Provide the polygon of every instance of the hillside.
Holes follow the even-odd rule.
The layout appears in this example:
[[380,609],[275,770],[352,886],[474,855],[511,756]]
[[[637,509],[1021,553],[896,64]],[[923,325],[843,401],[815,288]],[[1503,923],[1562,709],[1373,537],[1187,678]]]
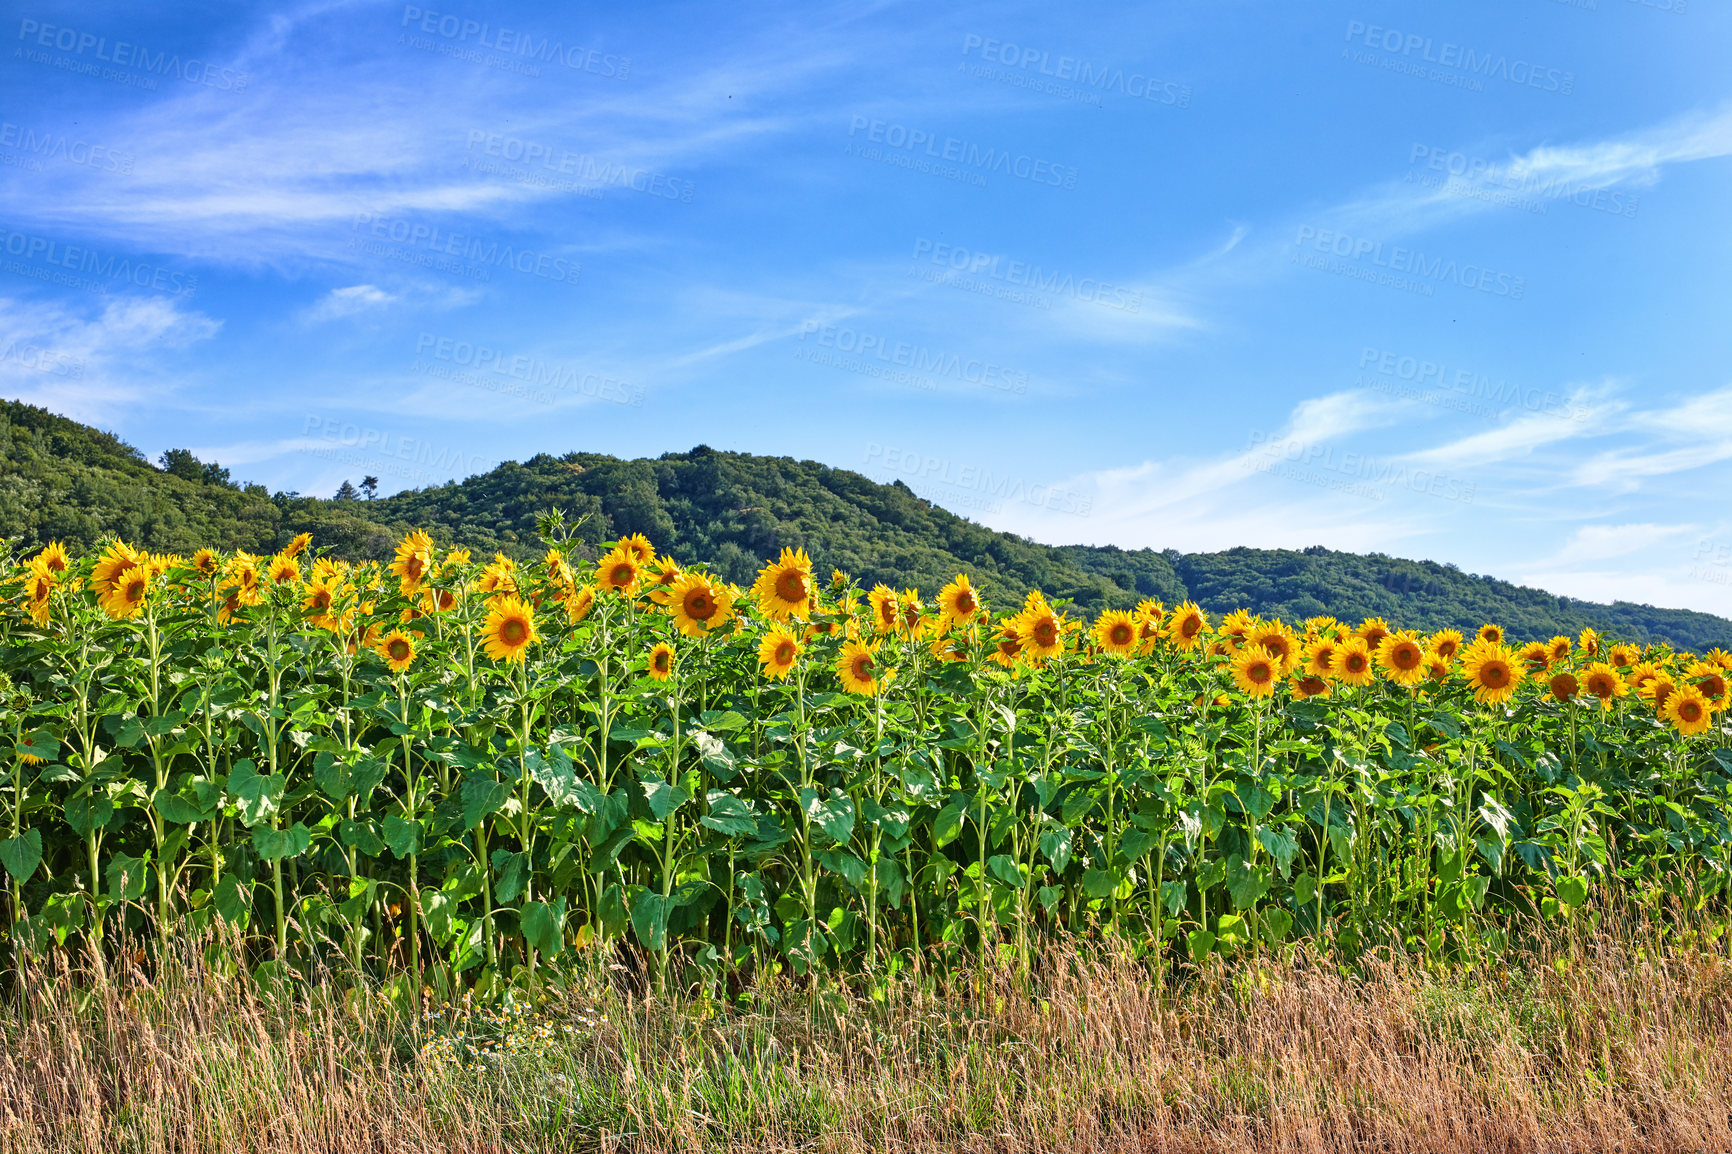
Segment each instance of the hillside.
[[1607,605],[1566,598],[1430,562],[1311,549],[1296,551],[1239,548],[1212,554],[1042,544],[975,524],[917,497],[901,483],[886,485],[818,463],[697,448],[651,460],[576,453],[505,463],[483,475],[377,500],[310,498],[234,483],[225,469],[182,452],[167,453],[161,469],[116,437],[21,403],[0,401],[0,536],[32,546],[56,537],[83,550],[114,534],[155,550],[187,552],[203,544],[267,553],[303,530],[344,557],[383,557],[406,529],[423,526],[443,541],[525,558],[536,551],[536,514],[560,506],[591,543],[641,531],[661,550],[687,561],[707,561],[736,583],[748,584],[762,559],[787,546],[807,548],[822,573],[838,567],[862,581],[934,591],[959,571],[970,572],[995,607],[1008,608],[1034,586],[1090,612],[1152,596],[1171,604],[1189,597],[1216,613],[1239,607],[1296,620],[1325,612],[1350,621],[1379,614],[1398,627],[1470,629],[1490,619],[1522,639],[1578,632],[1582,627],[1699,650],[1732,643],[1732,621],[1709,614],[1619,602]]

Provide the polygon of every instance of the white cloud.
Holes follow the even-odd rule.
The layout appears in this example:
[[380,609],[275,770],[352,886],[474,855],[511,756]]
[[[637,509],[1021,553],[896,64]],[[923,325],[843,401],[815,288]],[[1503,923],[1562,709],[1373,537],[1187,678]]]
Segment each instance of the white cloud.
[[385,306],[398,300],[397,296],[369,284],[361,284],[332,290],[302,313],[303,319],[309,323],[321,323],[355,315]]

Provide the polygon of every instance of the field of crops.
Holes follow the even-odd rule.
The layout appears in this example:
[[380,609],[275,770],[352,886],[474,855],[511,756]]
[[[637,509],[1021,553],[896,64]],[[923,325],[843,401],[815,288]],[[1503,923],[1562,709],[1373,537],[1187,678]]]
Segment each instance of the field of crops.
[[336,563],[299,538],[277,555],[152,556],[115,541],[97,556],[73,559],[57,546],[7,561],[0,716],[10,746],[0,779],[0,858],[9,880],[6,924],[15,951],[231,927],[264,966],[347,965],[443,989],[521,979],[574,945],[624,939],[662,980],[748,968],[889,970],[948,965],[984,949],[1025,960],[1054,929],[1102,931],[1179,961],[1240,954],[1313,934],[1350,956],[1386,943],[1417,953],[1474,956],[1501,949],[1511,913],[1558,921],[1590,915],[1595,891],[1724,927],[1732,894],[1732,756],[1726,723],[1728,653],[1683,654],[1586,635],[1514,643],[1497,629],[1418,636],[1381,621],[1284,623],[1151,603],[1077,622],[1036,594],[1021,606],[987,606],[962,575],[934,596],[815,577],[804,553],[786,550],[744,591],[658,555],[642,537],[586,551],[555,513],[543,519],[544,560],[485,564],[412,533],[389,565]]

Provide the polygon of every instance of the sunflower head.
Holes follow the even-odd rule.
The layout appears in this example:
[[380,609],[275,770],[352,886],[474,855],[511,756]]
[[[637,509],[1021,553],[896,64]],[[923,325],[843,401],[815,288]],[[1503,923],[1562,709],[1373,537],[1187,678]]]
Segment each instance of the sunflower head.
[[1189,651],[1196,647],[1209,631],[1209,622],[1206,613],[1193,602],[1186,601],[1174,610],[1168,625],[1169,634],[1173,641],[1181,650]]
[[1536,675],[1545,672],[1551,665],[1551,653],[1549,648],[1545,643],[1535,642],[1524,646],[1520,652],[1521,659],[1528,673]]
[[879,692],[884,680],[881,676],[873,648],[858,640],[845,642],[838,655],[835,670],[844,690],[849,693],[862,696],[872,696]]
[[1608,664],[1618,668],[1632,668],[1640,662],[1640,652],[1636,647],[1622,643],[1611,645],[1608,658]]
[[1297,698],[1302,699],[1331,695],[1330,683],[1327,678],[1314,674],[1295,675],[1291,683],[1292,693]]
[[1006,668],[1013,668],[1020,662],[1023,646],[1018,630],[1018,624],[1016,616],[1001,619],[999,631],[994,641],[995,648],[990,658],[996,663]]
[[152,570],[148,564],[140,563],[124,570],[115,576],[111,582],[108,593],[100,600],[101,607],[108,616],[116,620],[135,618],[143,609],[152,586]]
[[1042,660],[1057,656],[1063,651],[1065,633],[1067,624],[1062,615],[1053,610],[1038,591],[1031,591],[1028,596],[1023,611],[1017,616],[1018,630],[1023,643],[1025,656],[1034,660]]
[[1321,677],[1326,679],[1335,676],[1337,663],[1341,647],[1340,643],[1327,637],[1322,637],[1310,642],[1305,651],[1305,673],[1309,676]]
[[598,588],[628,594],[635,591],[642,577],[643,567],[635,552],[618,546],[598,560],[595,583]]
[[1712,725],[1712,706],[1694,686],[1688,686],[1669,694],[1661,713],[1681,734],[1692,735],[1706,732]]
[[1256,699],[1272,696],[1276,684],[1282,676],[1280,660],[1260,646],[1248,643],[1233,655],[1231,666],[1234,684],[1243,693]]
[[1512,696],[1525,674],[1515,653],[1502,644],[1482,643],[1472,647],[1464,659],[1464,671],[1473,690],[1476,701],[1485,704],[1501,704]]
[[575,624],[585,619],[593,607],[596,589],[588,584],[572,589],[562,601],[569,622]]
[[1092,630],[1092,639],[1102,652],[1119,657],[1126,657],[1134,654],[1142,640],[1136,618],[1130,612],[1122,610],[1106,610],[1098,616]]
[[671,646],[664,642],[659,642],[652,648],[648,657],[646,673],[655,680],[666,681],[672,677],[675,663],[675,656]]
[[688,571],[678,577],[668,591],[667,610],[682,633],[688,636],[701,636],[728,623],[734,615],[734,597],[731,587],[724,582],[714,582],[706,575]]
[[1596,631],[1590,627],[1585,627],[1580,633],[1576,643],[1585,658],[1592,660],[1600,659],[1602,646],[1600,638]]
[[881,634],[896,631],[901,624],[901,616],[896,592],[891,588],[881,583],[874,586],[868,595],[868,601],[874,625],[874,631]]
[[1585,669],[1581,678],[1583,691],[1599,700],[1603,710],[1610,711],[1615,698],[1626,696],[1630,690],[1619,672],[1609,664],[1602,662],[1593,662]]
[[1294,635],[1280,620],[1255,624],[1245,635],[1247,642],[1262,648],[1278,661],[1284,674],[1298,665],[1299,645]]
[[1445,629],[1432,634],[1428,641],[1428,648],[1446,659],[1452,659],[1459,654],[1462,644],[1462,635],[1459,631],[1452,629]]
[[1502,645],[1504,640],[1504,633],[1500,626],[1488,623],[1482,625],[1476,633],[1476,641],[1491,645]]
[[395,560],[389,565],[389,571],[398,578],[401,595],[410,596],[417,592],[432,563],[433,543],[429,535],[419,529],[407,534],[396,548]]
[[785,679],[792,673],[803,648],[800,642],[785,625],[776,625],[767,632],[758,647],[758,658],[761,670],[765,676],[773,680]]
[[376,650],[392,671],[400,673],[406,671],[414,661],[416,654],[414,640],[406,633],[394,629],[376,644]]
[[1580,691],[1580,684],[1575,674],[1561,670],[1551,674],[1548,680],[1548,696],[1553,700],[1563,703],[1573,700]]
[[644,534],[636,533],[619,539],[614,547],[631,555],[636,559],[640,567],[647,567],[656,557],[655,549]]
[[644,567],[644,581],[649,599],[665,608],[669,605],[671,598],[670,589],[683,572],[677,561],[667,556],[661,556]]
[[1377,653],[1383,639],[1389,634],[1390,630],[1385,620],[1379,617],[1365,619],[1354,633],[1365,643],[1367,650],[1373,654]]
[[1399,685],[1410,688],[1425,677],[1426,653],[1418,639],[1411,631],[1388,633],[1382,640],[1377,651],[1377,661],[1383,668],[1387,678]]
[[118,540],[111,543],[93,565],[90,580],[91,591],[100,601],[112,591],[115,580],[124,572],[143,563],[147,555]]
[[1363,639],[1356,634],[1341,643],[1335,655],[1335,678],[1348,685],[1362,687],[1372,684],[1374,679],[1373,656]]
[[51,574],[58,575],[63,573],[68,569],[70,562],[68,553],[61,541],[52,541],[43,547],[30,561]]
[[489,604],[487,616],[481,627],[481,636],[485,652],[495,662],[523,662],[528,647],[539,639],[531,606],[516,596],[507,595],[494,598]]
[[972,623],[981,612],[983,606],[968,577],[959,573],[956,578],[944,587],[939,594],[938,602],[944,628]]
[[774,621],[784,622],[791,617],[806,619],[812,612],[814,590],[811,561],[804,549],[783,548],[777,561],[765,565],[755,580],[752,594],[761,612]]

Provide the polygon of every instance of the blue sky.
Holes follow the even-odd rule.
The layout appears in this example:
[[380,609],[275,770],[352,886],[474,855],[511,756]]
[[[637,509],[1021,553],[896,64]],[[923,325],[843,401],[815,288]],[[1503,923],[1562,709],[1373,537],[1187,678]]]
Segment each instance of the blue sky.
[[338,3],[137,5],[82,2],[13,5],[0,45],[0,390],[114,431],[152,455],[182,445],[268,487],[323,494],[372,473],[388,493],[548,451],[652,456],[698,445],[817,460],[908,485],[957,513],[1046,542],[1209,549],[1322,545],[1444,561],[1577,596],[1732,612],[1732,158],[1732,7],[1703,0],[1352,0],[1348,3],[599,5]]

